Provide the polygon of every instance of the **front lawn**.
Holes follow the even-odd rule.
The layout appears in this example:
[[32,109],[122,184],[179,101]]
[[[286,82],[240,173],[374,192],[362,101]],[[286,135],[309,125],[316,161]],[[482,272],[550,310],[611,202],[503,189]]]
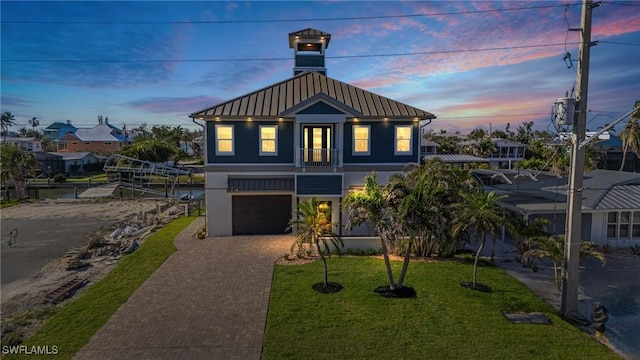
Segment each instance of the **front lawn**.
[[[84,294],[73,300],[48,320],[42,328],[33,336],[22,344],[30,347],[38,345],[56,345],[60,352],[55,359],[71,359],[79,349],[87,343],[98,329],[104,325],[111,316],[166,259],[177,250],[173,242],[177,235],[196,219],[196,216],[178,218],[159,230],[148,238],[137,251],[122,258],[116,267],[112,270],[100,281],[88,288]],[[14,357],[34,359],[39,357],[33,356]]]
[[[492,267],[481,267],[478,271],[478,282],[491,286],[493,293],[483,293],[461,287],[459,282],[471,280],[472,265],[450,261],[428,262],[411,262],[406,283],[417,291],[417,297],[406,299],[385,298],[373,292],[376,287],[385,284],[385,269],[381,259],[353,257],[333,257],[328,260],[329,281],[341,283],[345,288],[340,293],[322,294],[312,290],[312,284],[322,280],[322,265],[319,261],[309,264],[297,266],[280,265],[275,267],[263,352],[263,359],[530,359],[537,358],[571,359],[578,357],[586,359],[620,359],[617,355],[587,334],[570,325],[557,316],[553,308],[535,295],[525,286],[502,271]],[[553,321],[552,325],[510,323],[502,314],[503,310],[509,312],[543,312]],[[399,271],[400,263],[394,261],[395,271]]]

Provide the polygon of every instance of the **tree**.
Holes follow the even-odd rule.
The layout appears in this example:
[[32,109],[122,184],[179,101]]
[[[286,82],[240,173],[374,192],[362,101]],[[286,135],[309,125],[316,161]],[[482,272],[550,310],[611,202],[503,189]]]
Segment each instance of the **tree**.
[[496,195],[493,191],[486,193],[480,189],[475,191],[467,192],[463,194],[464,202],[459,204],[457,210],[458,220],[454,226],[454,233],[459,234],[469,230],[473,231],[479,239],[480,243],[475,255],[473,269],[473,279],[471,284],[466,283],[462,283],[462,285],[478,290],[483,290],[490,291],[488,287],[478,285],[477,280],[477,267],[482,249],[483,249],[486,241],[486,236],[489,234],[493,235],[498,227],[503,223],[502,211],[496,203],[507,196],[501,195]]
[[476,128],[469,133],[469,139],[476,140],[478,140],[486,137],[489,135],[487,131],[481,128]]
[[[620,137],[622,141],[623,145],[623,157],[621,162],[621,166],[619,171],[623,171],[625,163],[628,150],[631,149],[639,159],[640,157],[640,109],[632,114],[629,122],[623,129],[620,133]],[[640,106],[640,100],[635,102],[634,108]]]
[[289,222],[288,230],[295,228],[296,234],[296,240],[292,246],[292,252],[295,248],[308,244],[315,247],[323,262],[324,276],[324,283],[318,283],[313,285],[314,289],[321,292],[327,293],[340,291],[343,285],[328,282],[328,275],[326,259],[323,253],[330,254],[331,246],[339,250],[344,246],[341,238],[332,231],[336,224],[330,221],[330,214],[331,210],[327,204],[320,202],[314,197],[299,203],[293,217]]
[[[562,268],[561,264],[564,259],[565,235],[538,236],[530,239],[529,242],[534,248],[527,251],[524,254],[525,261],[532,257],[544,258],[548,258],[553,262],[554,278],[556,287],[559,293],[561,289],[560,278],[558,272]],[[605,259],[604,254],[599,251],[596,243],[583,241],[580,245],[580,256],[591,256],[600,260],[603,265],[605,264]]]
[[[442,162],[435,160],[421,166],[415,164],[407,166],[404,173],[392,176],[388,184],[389,217],[406,243],[403,247],[403,262],[396,286],[397,290],[403,288],[405,279],[408,269],[410,258],[416,244],[431,245],[442,239],[446,221],[444,208],[446,204],[438,200],[443,190],[442,184],[438,182],[438,176],[431,176],[428,165]],[[415,296],[415,290],[409,288],[398,292],[400,296]]]
[[14,114],[13,116],[11,112],[3,112],[0,118],[0,125],[2,136],[7,136],[9,128],[15,125],[15,119]]
[[0,162],[0,169],[1,178],[4,184],[8,180],[13,180],[18,199],[22,200],[26,199],[27,196],[25,192],[25,181],[28,176],[32,175],[37,166],[37,162],[34,155],[31,153],[27,153],[15,145],[3,144],[1,145]]
[[351,191],[344,198],[343,203],[349,214],[349,219],[347,223],[346,228],[350,230],[368,221],[373,225],[379,236],[390,289],[394,290],[396,286],[389,257],[392,226],[387,215],[388,205],[386,199],[387,195],[385,190],[377,181],[375,171],[365,177],[363,188]]
[[153,139],[135,142],[121,149],[119,152],[122,155],[147,161],[156,162],[165,162],[173,158],[178,153],[178,149],[174,146],[164,141]]
[[32,119],[28,120],[28,122],[35,131],[36,129],[40,124],[39,120],[35,117],[32,117]]

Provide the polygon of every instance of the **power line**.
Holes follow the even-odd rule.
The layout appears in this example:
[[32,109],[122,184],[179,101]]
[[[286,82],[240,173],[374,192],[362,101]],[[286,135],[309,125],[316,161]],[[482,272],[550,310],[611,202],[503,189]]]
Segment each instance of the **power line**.
[[478,10],[417,14],[391,15],[371,16],[349,17],[316,18],[298,19],[275,19],[253,20],[211,20],[189,21],[97,21],[10,21],[3,21],[3,23],[10,24],[102,24],[106,25],[163,24],[232,24],[255,23],[284,23],[299,22],[322,21],[345,21],[368,20],[403,18],[428,17],[454,15],[480,14],[485,13],[515,11],[526,10],[545,9],[566,6],[563,4],[558,5],[546,5],[500,9]]
[[481,115],[471,116],[449,117],[439,117],[435,119],[433,121],[442,120],[466,119],[483,118],[492,118],[511,117],[534,116],[546,116],[550,114],[546,113],[530,113],[528,114],[517,114],[495,115]]
[[640,44],[634,43],[619,42],[609,41],[605,41],[601,40],[597,42],[599,43],[603,43],[612,44],[620,45],[635,46],[640,46]]
[[[237,62],[260,61],[293,61],[291,57],[285,58],[247,58],[225,59],[175,59],[161,60],[157,59],[143,60],[105,59],[33,59],[2,59],[1,62],[21,62],[44,63],[165,63],[188,62]],[[427,55],[472,52],[495,51],[534,48],[546,47],[565,46],[565,43],[554,43],[550,44],[529,45],[473,49],[447,50],[401,53],[377,54],[350,55],[336,56],[326,56],[327,59],[364,58]]]

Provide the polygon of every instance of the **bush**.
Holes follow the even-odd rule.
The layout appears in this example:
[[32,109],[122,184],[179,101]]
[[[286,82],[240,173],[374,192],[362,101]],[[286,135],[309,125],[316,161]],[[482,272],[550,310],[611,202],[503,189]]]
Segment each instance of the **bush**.
[[54,176],[54,182],[58,183],[62,183],[65,182],[66,178],[64,175],[64,174],[59,173],[55,175]]

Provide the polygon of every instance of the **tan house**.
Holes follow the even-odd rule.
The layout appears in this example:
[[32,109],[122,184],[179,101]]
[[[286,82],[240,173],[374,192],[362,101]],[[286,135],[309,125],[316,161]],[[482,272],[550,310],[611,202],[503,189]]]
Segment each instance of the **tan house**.
[[125,135],[123,131],[105,122],[98,125],[92,128],[78,128],[75,132],[64,134],[61,138],[64,144],[63,148],[59,149],[60,152],[95,152],[112,153],[121,149],[122,147],[131,143],[131,139]]

